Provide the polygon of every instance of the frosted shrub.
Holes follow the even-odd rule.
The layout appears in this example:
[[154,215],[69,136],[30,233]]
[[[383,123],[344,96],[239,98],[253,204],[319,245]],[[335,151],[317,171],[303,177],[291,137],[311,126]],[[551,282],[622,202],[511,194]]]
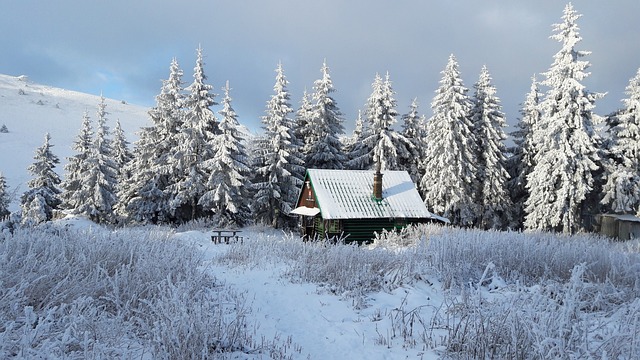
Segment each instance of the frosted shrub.
[[422,229],[424,228],[410,225],[399,231],[388,231],[383,229],[381,233],[376,232],[372,247],[377,248],[383,248],[391,250],[395,250],[416,245],[425,239]]
[[552,282],[525,290],[489,299],[480,292],[472,289],[466,291],[459,299],[448,303],[443,314],[439,314],[439,320],[447,323],[448,335],[446,344],[449,351],[462,357],[481,358],[563,359],[578,358],[624,358],[631,359],[640,357],[640,344],[636,343],[640,314],[637,300],[612,310],[594,308],[594,300],[607,293],[607,288],[585,281],[586,266],[582,264],[574,267],[571,277],[566,283]]
[[417,276],[423,265],[420,259],[424,259],[425,246],[420,246],[397,254],[381,248],[369,248],[330,242],[316,241],[303,242],[299,237],[291,234],[286,235],[269,233],[264,233],[255,238],[245,238],[243,242],[231,245],[226,253],[219,257],[218,261],[238,266],[265,266],[273,264],[287,264],[287,269],[285,275],[294,281],[299,281],[315,283],[328,292],[348,297],[361,297],[369,292],[394,289],[402,284],[410,282]]
[[259,228],[263,231],[247,231],[254,236],[250,237],[244,237],[242,242],[232,243],[228,250],[218,258],[219,262],[237,266],[263,266],[281,263],[291,261],[299,257],[304,251],[305,246],[298,236],[290,233],[267,228]]
[[429,243],[430,264],[439,271],[447,287],[462,286],[469,282],[476,283],[488,263],[494,263],[496,272],[509,282],[519,282],[524,285],[532,285],[546,280],[565,281],[569,279],[574,266],[585,263],[589,266],[585,276],[590,280],[600,282],[610,281],[614,284],[633,287],[640,270],[640,254],[626,251],[602,238],[590,235],[567,236],[551,233],[526,233],[487,231],[464,229],[444,228],[440,234],[431,235]]
[[248,332],[243,314],[246,310],[244,296],[230,291],[201,269],[201,252],[167,237],[170,233],[151,230],[125,230],[110,232],[101,229],[81,231],[42,227],[16,231],[12,234],[3,233],[0,241],[0,358],[140,358],[146,354],[155,359],[206,358],[225,352],[245,351],[255,344]]
[[146,338],[156,359],[207,358],[210,354],[249,350],[253,341],[247,332],[246,313],[246,302],[243,295],[230,292],[223,288],[213,289],[206,283],[199,287],[194,283],[182,281],[176,283],[166,280],[156,285],[162,295],[145,302],[141,309],[141,316],[136,320],[144,331]]
[[215,226],[213,226],[214,221],[210,218],[200,218],[188,221],[184,223],[177,226],[175,230],[176,232],[197,231],[206,231],[206,229],[210,229]]
[[339,294],[359,296],[372,291],[378,291],[384,288],[390,288],[402,282],[404,270],[395,255],[383,250],[369,250],[353,245],[336,245],[330,246],[320,243],[307,243],[303,254],[292,266],[288,276],[304,281],[322,284],[331,292]]

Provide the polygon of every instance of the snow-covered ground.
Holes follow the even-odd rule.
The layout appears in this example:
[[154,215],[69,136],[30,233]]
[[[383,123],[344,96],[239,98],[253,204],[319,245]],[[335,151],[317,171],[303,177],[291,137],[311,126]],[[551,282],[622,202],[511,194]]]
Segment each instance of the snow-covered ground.
[[109,230],[78,218],[68,218],[37,229],[0,233],[0,358],[126,358],[157,359],[215,357],[240,359],[434,359],[443,357],[482,358],[599,358],[636,359],[640,354],[640,247],[638,243],[614,243],[586,236],[568,238],[551,234],[523,234],[454,229],[432,226],[409,230],[405,237],[389,236],[370,248],[300,241],[296,236],[265,227],[242,228],[242,243],[214,244],[206,226],[177,228],[150,227]]
[[[424,321],[430,318],[444,300],[440,286],[421,281],[388,291],[366,294],[364,304],[357,299],[337,294],[317,284],[292,281],[285,276],[290,269],[290,265],[283,262],[254,266],[250,265],[237,267],[221,264],[215,260],[229,251],[229,244],[212,244],[209,234],[198,232],[175,235],[190,238],[202,249],[211,265],[208,269],[214,276],[240,292],[246,293],[251,309],[250,319],[257,324],[259,334],[267,338],[290,339],[294,348],[300,349],[294,358],[327,359],[426,359],[437,358],[437,349],[426,349],[422,346],[408,347],[391,327],[390,318],[395,311],[399,315],[417,310]],[[266,229],[254,228],[244,235],[251,239],[274,240],[284,235]],[[416,334],[421,325],[416,323]]]
[[[72,144],[81,128],[83,112],[87,112],[95,122],[97,107],[101,97],[32,83],[26,76],[16,77],[0,74],[0,127],[5,125],[9,132],[0,134],[0,171],[6,178],[10,191],[16,191],[17,197],[12,203],[11,211],[17,209],[19,196],[27,189],[26,183],[30,178],[26,168],[32,163],[35,150],[43,144],[45,134],[50,132],[54,155],[58,156],[61,162],[55,170],[62,178],[67,157],[74,155]],[[136,141],[135,134],[140,128],[148,125],[147,108],[126,103],[106,98],[108,126],[113,129],[118,119],[130,142]]]

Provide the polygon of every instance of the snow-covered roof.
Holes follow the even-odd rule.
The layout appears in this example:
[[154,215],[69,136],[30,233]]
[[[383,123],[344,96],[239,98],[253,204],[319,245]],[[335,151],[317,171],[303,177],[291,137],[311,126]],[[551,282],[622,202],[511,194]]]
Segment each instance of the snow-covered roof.
[[636,216],[632,215],[622,214],[602,214],[602,216],[610,217],[615,219],[620,220],[631,222],[640,222],[640,218]]
[[301,206],[291,211],[290,214],[300,215],[309,216],[314,216],[320,213],[320,209],[316,208],[312,208],[304,206]]
[[400,218],[428,218],[448,222],[448,219],[443,218],[429,212],[425,206],[412,180],[406,171],[383,171],[383,199],[379,201],[373,198],[373,187],[374,171],[356,170],[340,170],[308,169],[307,174],[313,188],[318,206],[324,219]]

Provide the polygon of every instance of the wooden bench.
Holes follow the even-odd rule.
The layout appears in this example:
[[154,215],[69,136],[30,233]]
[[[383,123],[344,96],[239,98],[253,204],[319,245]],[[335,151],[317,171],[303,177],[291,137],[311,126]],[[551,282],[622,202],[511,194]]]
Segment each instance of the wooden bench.
[[212,242],[216,244],[224,243],[228,244],[231,242],[243,242],[243,237],[238,235],[242,231],[238,230],[216,229],[212,231],[213,235],[211,237]]

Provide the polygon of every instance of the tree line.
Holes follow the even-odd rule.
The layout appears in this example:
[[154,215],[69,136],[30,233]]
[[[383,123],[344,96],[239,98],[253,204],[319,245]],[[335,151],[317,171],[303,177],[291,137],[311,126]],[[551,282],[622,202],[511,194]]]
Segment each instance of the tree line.
[[[344,118],[333,96],[335,91],[326,60],[310,94],[305,91],[297,109],[293,108],[282,63],[277,65],[274,88],[262,118],[263,134],[249,137],[241,129],[227,82],[220,105],[206,80],[202,50],[198,48],[192,83],[184,87],[183,73],[176,59],[171,62],[169,74],[149,114],[151,126],[142,128],[131,151],[118,122],[112,135],[108,129],[104,98],[98,106],[95,130],[87,113],[73,147],[77,154],[68,159],[64,182],[52,170],[59,161],[52,152],[48,134],[28,170],[34,177],[21,199],[20,223],[27,225],[48,221],[56,209],[86,216],[99,223],[180,223],[208,217],[220,226],[244,226],[252,221],[277,227],[296,227],[297,219],[289,215],[295,203],[307,168],[336,169],[372,169],[378,162],[383,170],[408,170],[429,210],[450,219],[453,224],[488,229],[526,229],[574,233],[592,227],[592,215],[603,212],[636,214],[640,203],[640,71],[629,81],[623,108],[602,118],[594,113],[596,100],[604,95],[589,91],[583,83],[590,63],[582,58],[590,53],[576,48],[581,39],[577,22],[580,16],[569,3],[565,8],[561,23],[555,25],[552,38],[562,45],[540,82],[534,75],[531,88],[522,105],[512,146],[507,147],[506,120],[489,70],[483,67],[472,91],[464,85],[455,56],[450,55],[431,105],[433,115],[428,119],[419,113],[419,104],[415,98],[406,114],[399,114],[389,73],[373,77],[371,94],[357,118],[353,134],[345,136]],[[0,217],[8,216],[6,184],[0,174]],[[222,108],[216,113],[211,109],[218,104]]]

